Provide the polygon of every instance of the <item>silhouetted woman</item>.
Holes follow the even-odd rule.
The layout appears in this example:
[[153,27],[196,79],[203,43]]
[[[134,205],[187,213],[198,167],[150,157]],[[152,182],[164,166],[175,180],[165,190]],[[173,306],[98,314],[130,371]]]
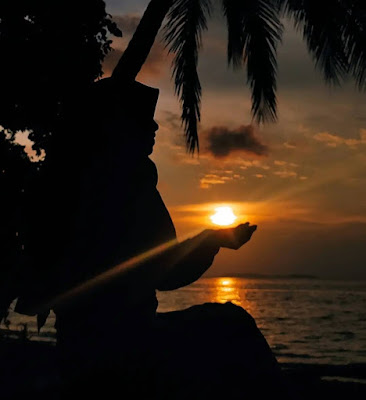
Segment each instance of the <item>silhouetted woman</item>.
[[81,141],[75,187],[77,191],[72,195],[75,212],[70,229],[70,238],[51,280],[53,297],[39,302],[50,305],[56,312],[57,339],[65,377],[72,385],[69,390],[104,395],[118,390],[121,396],[152,398],[203,398],[221,395],[228,399],[243,395],[265,396],[269,392],[282,390],[277,363],[253,319],[243,309],[232,304],[204,304],[181,311],[161,314],[157,313],[156,290],[172,290],[193,283],[209,268],[221,246],[236,249],[249,240],[256,227],[249,224],[243,224],[234,229],[207,230],[191,239],[178,244],[173,223],[157,189],[157,170],[150,158],[158,125],[153,118],[159,91],[136,82],[124,85],[123,90],[110,78],[96,82],[85,100],[79,116],[85,136]]

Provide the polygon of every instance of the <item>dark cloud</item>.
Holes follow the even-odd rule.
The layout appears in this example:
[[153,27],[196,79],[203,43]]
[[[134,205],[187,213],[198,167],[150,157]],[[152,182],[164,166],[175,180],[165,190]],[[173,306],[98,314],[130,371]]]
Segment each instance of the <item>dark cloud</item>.
[[106,57],[103,63],[103,69],[104,77],[110,76],[113,70],[117,64],[123,53],[124,52],[118,49],[113,49]]
[[164,74],[170,73],[170,66],[172,59],[172,55],[167,54],[167,52],[162,42],[157,39],[154,44],[144,65],[141,71],[141,75],[152,76],[160,76]]
[[207,149],[216,157],[225,157],[233,152],[240,151],[253,154],[259,156],[263,156],[268,154],[268,147],[262,143],[256,136],[254,127],[251,124],[246,126],[241,126],[236,129],[230,129],[226,127],[214,127],[204,132],[207,143]]
[[172,130],[172,131],[179,132],[181,129],[182,128],[181,117],[176,113],[171,112],[166,110],[164,113],[165,118],[164,120],[168,128]]
[[140,21],[141,18],[142,17],[134,14],[125,14],[127,15],[123,15],[113,16],[113,20],[121,30],[122,31],[124,36],[127,35],[132,35],[135,31]]
[[[152,48],[148,57],[145,63],[142,68],[140,77],[143,75],[148,77],[151,76],[159,76],[167,71],[166,64],[168,59],[170,61],[171,57],[167,55],[163,45],[159,42],[156,42]],[[116,48],[107,55],[103,63],[104,76],[110,76],[113,70],[124,52],[123,50]]]

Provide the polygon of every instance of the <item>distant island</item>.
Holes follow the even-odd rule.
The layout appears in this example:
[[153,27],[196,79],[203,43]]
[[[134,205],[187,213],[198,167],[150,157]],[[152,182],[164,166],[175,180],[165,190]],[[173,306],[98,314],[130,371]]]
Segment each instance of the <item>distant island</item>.
[[206,277],[231,277],[235,278],[256,279],[310,279],[317,280],[322,279],[319,277],[314,275],[298,274],[268,274],[248,273],[228,273],[224,275],[211,275]]

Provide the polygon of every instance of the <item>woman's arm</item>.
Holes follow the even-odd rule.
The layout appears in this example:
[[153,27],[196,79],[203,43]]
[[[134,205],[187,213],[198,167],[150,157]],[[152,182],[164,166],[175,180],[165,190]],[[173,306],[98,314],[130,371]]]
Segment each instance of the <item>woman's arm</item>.
[[158,262],[161,269],[160,278],[157,285],[157,289],[162,291],[173,290],[190,284],[199,279],[202,275],[211,265],[216,255],[221,247],[236,249],[240,248],[243,244],[250,240],[251,236],[256,229],[256,226],[251,226],[247,223],[234,228],[214,230],[206,230],[193,238],[178,244],[160,256]]
[[190,284],[199,279],[202,275],[211,265],[220,248],[214,239],[213,231],[207,230],[192,238],[177,244],[173,248],[168,250],[162,255],[158,261],[161,269],[160,278],[158,281],[157,289],[162,291],[173,290]]

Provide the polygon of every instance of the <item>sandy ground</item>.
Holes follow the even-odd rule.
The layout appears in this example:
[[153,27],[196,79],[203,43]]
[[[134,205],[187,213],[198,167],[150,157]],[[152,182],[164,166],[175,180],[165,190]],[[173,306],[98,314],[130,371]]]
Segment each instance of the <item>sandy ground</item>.
[[[44,399],[61,399],[60,391],[61,383],[58,372],[55,346],[48,343],[30,341],[12,340],[0,336],[0,396],[3,400],[31,398]],[[294,400],[311,399],[366,399],[366,364],[354,364],[334,366],[328,365],[296,364],[281,364],[282,370]]]

